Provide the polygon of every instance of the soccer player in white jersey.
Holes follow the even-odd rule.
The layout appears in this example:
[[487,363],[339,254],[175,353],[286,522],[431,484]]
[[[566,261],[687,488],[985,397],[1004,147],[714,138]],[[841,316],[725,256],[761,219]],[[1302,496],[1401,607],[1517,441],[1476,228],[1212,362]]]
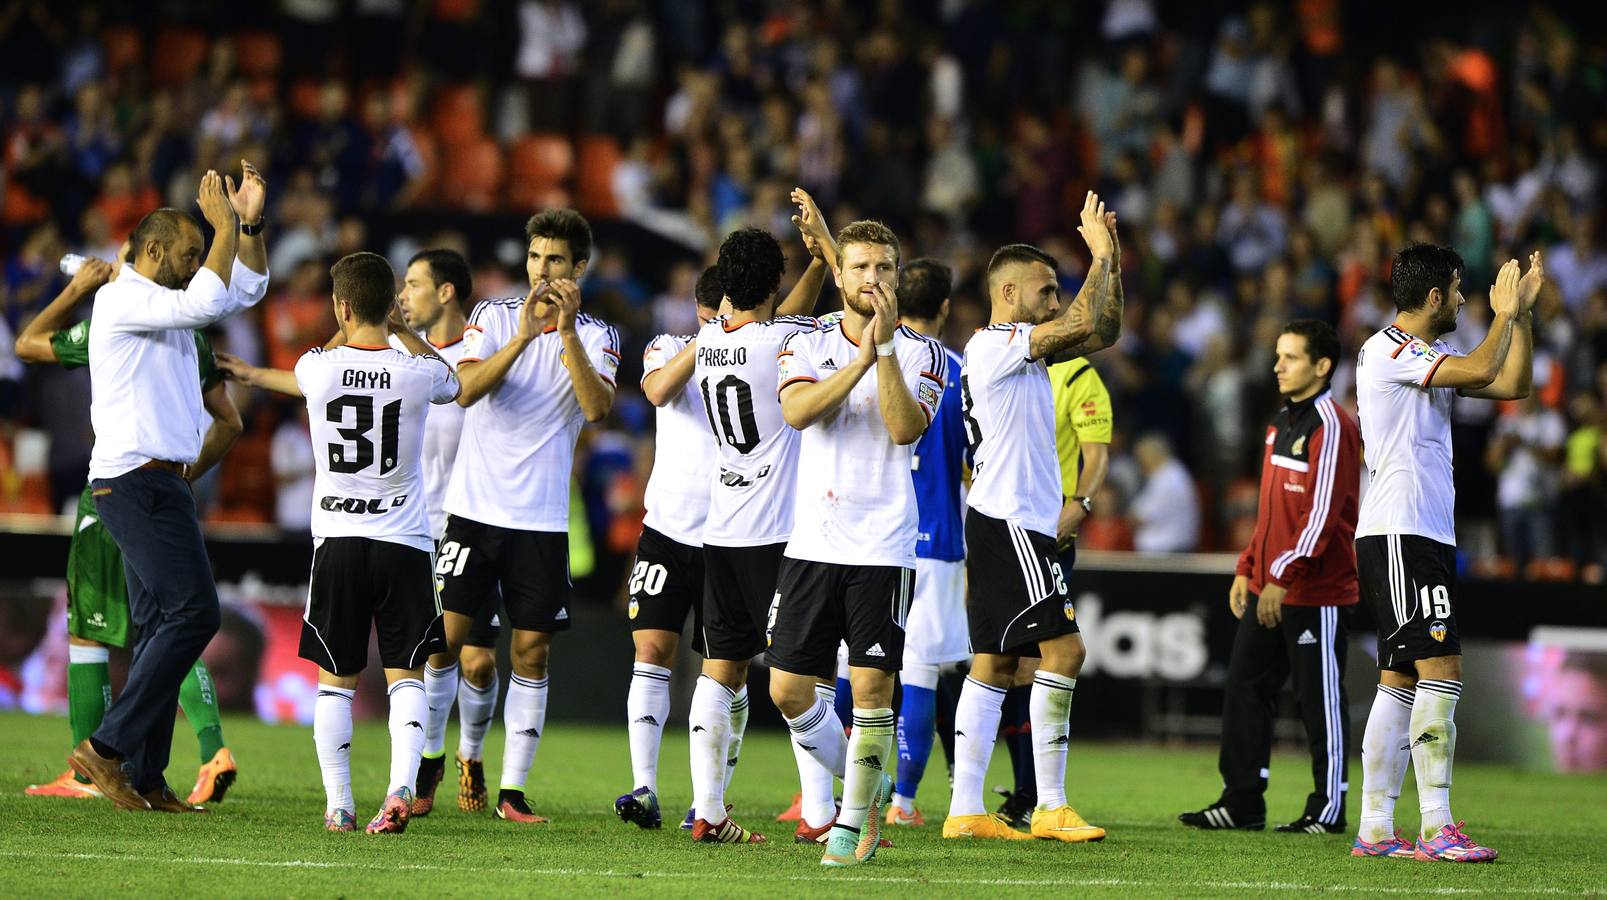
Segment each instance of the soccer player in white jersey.
[[[449,365],[391,315],[396,308],[393,271],[383,257],[362,251],[342,258],[332,267],[333,301],[341,335],[329,346],[303,355],[288,382],[276,371],[257,384],[306,397],[316,455],[313,564],[299,654],[319,666],[313,733],[327,796],[325,827],[332,831],[353,831],[355,824],[350,768],[353,696],[366,661],[371,622],[376,632],[390,699],[391,760],[388,795],[366,830],[370,833],[402,833],[408,824],[428,709],[421,677],[425,659],[445,645],[433,568],[433,549],[420,459],[430,404],[449,404],[457,398],[460,384]],[[388,332],[398,336],[411,353],[389,347]]]
[[[669,682],[681,632],[690,613],[700,631],[704,575],[702,534],[709,503],[709,480],[715,445],[697,388],[690,384],[695,362],[695,337],[660,333],[646,346],[641,385],[644,395],[657,408],[654,465],[644,494],[646,513],[629,582],[629,616],[635,653],[627,704],[627,719],[634,790],[615,799],[615,810],[621,819],[648,830],[662,826],[656,774],[662,735],[670,710]],[[696,313],[701,326],[718,316],[722,298],[717,267],[711,266],[700,275],[695,292]],[[739,744],[738,729],[733,725],[732,743]]]
[[[456,658],[476,617],[500,596],[512,631],[512,674],[504,708],[505,748],[496,817],[520,823],[545,822],[531,811],[523,791],[545,725],[548,659],[552,635],[569,627],[568,519],[571,470],[581,425],[603,419],[612,405],[620,349],[616,329],[580,311],[579,284],[591,252],[591,229],[583,217],[569,209],[549,209],[532,216],[526,226],[528,293],[525,297],[481,301],[471,315],[458,368],[464,388],[458,402],[469,408],[446,498],[448,522],[438,558],[449,656]],[[460,773],[460,806],[485,785],[481,760],[464,759]],[[469,692],[459,692],[463,720],[483,719],[495,699],[487,689],[471,705],[464,702]]]
[[[695,364],[696,336],[657,335],[644,352],[643,392],[657,411],[654,466],[645,493],[646,516],[629,583],[629,613],[635,654],[626,710],[635,790],[615,799],[615,810],[621,819],[650,830],[663,824],[657,793],[657,767],[664,724],[670,712],[669,682],[681,632],[690,613],[694,620],[694,648],[702,652],[702,600],[705,583],[701,532],[707,515],[715,445],[698,387],[691,382]],[[826,271],[818,244],[806,239],[812,262],[777,309],[781,316],[792,310],[806,312],[815,306]],[[694,287],[699,324],[706,325],[723,311],[723,294],[717,266],[709,266]],[[733,702],[724,781],[728,788],[737,764],[748,718],[748,701],[744,687]],[[691,808],[681,827],[691,830],[697,817]]]
[[735,823],[727,814],[723,797],[734,702],[744,695],[750,659],[765,649],[765,629],[783,550],[791,532],[798,433],[784,422],[778,398],[776,357],[784,341],[797,332],[815,330],[818,321],[807,317],[773,317],[775,295],[785,263],[776,238],[759,229],[743,228],[726,237],[718,254],[719,280],[732,314],[703,326],[698,333],[693,381],[717,444],[709,508],[703,531],[705,581],[702,634],[705,660],[693,694],[689,723],[694,808],[693,839],[705,843],[757,843],[766,838]]
[[[445,651],[430,658],[423,673],[429,711],[424,748],[412,808],[412,816],[426,816],[433,810],[435,792],[444,774],[444,735],[455,696],[462,692],[470,696],[469,706],[487,691],[472,685],[496,685],[494,605],[488,605],[470,632],[456,662]],[[472,279],[466,259],[454,250],[438,248],[419,251],[409,261],[397,301],[408,327],[425,338],[440,356],[455,368],[465,350],[463,339],[467,326],[463,303],[472,296]],[[432,534],[439,546],[446,528],[445,495],[462,433],[465,410],[455,403],[431,408],[426,424],[423,449],[423,476]],[[472,722],[465,719],[461,724],[458,758],[479,759],[481,742],[492,715],[489,710]],[[459,667],[468,674],[466,683],[460,683]]]
[[[843,804],[827,840],[822,865],[853,866],[873,859],[879,842],[882,808],[894,787],[884,762],[894,758],[895,713],[891,708],[895,673],[902,667],[906,621],[914,593],[917,507],[910,471],[913,447],[934,417],[945,385],[947,357],[938,343],[899,325],[896,290],[900,246],[893,232],[877,221],[857,221],[843,228],[836,238],[839,264],[835,277],[844,297],[843,318],[825,327],[788,338],[778,359],[781,407],[788,424],[802,431],[794,528],[783,557],[767,635],[772,697],[795,733],[814,748],[813,758],[843,780]],[[814,693],[817,680],[835,674],[838,642],[846,640],[854,704],[852,732],[845,745],[837,715]]]
[[[1064,524],[1052,390],[1045,359],[1090,353],[1114,342],[1120,327],[1119,315],[1109,315],[1115,227],[1095,193],[1087,193],[1078,228],[1093,257],[1083,286],[1071,304],[1061,305],[1054,258],[1034,247],[1018,244],[999,249],[989,263],[985,280],[991,304],[990,321],[968,341],[961,381],[965,423],[974,463],[965,524],[970,642],[975,655],[956,710],[954,785],[943,837],[1025,840],[1035,837],[1073,842],[1103,839],[1105,831],[1084,821],[1067,803],[1064,784],[1071,695],[1085,654],[1055,543]],[[1029,702],[1038,802],[1032,816],[1030,837],[983,807],[983,781],[995,742],[1004,696],[1023,654],[1042,657]]]
[[[1473,842],[1450,815],[1449,793],[1456,736],[1453,714],[1461,692],[1461,655],[1454,608],[1455,569],[1454,492],[1450,415],[1454,394],[1502,400],[1526,397],[1531,387],[1533,338],[1532,309],[1545,277],[1540,253],[1531,255],[1529,272],[1520,277],[1516,259],[1503,265],[1489,294],[1494,317],[1484,341],[1467,356],[1458,355],[1440,338],[1455,329],[1464,298],[1460,289],[1465,264],[1452,249],[1419,243],[1397,252],[1391,269],[1391,291],[1398,313],[1393,323],[1367,340],[1359,353],[1356,374],[1358,409],[1370,485],[1361,500],[1355,545],[1362,598],[1373,605],[1379,626],[1378,655],[1380,682],[1363,736],[1363,812],[1351,855],[1468,862],[1495,860],[1498,852]],[[1409,760],[1415,772],[1422,820],[1417,841],[1404,838],[1394,829],[1394,809]]]

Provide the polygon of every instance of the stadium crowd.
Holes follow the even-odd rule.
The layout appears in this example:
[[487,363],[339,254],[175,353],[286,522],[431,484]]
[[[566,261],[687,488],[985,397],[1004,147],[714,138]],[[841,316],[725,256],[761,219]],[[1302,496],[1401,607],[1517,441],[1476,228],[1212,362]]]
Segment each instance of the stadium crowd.
[[[1262,428],[1277,402],[1270,350],[1284,321],[1308,315],[1337,323],[1347,358],[1392,316],[1387,272],[1394,249],[1410,239],[1450,244],[1465,258],[1467,306],[1452,344],[1476,346],[1489,316],[1486,292],[1500,261],[1543,249],[1550,283],[1540,302],[1533,398],[1512,404],[1460,399],[1455,410],[1460,543],[1476,571],[1601,580],[1607,555],[1607,275],[1601,161],[1607,158],[1607,45],[1582,37],[1580,17],[1537,4],[1468,11],[1431,42],[1332,0],[1285,4],[935,0],[769,2],[287,0],[256,9],[173,1],[158,18],[121,8],[17,0],[0,6],[0,128],[5,140],[0,206],[0,511],[51,514],[70,506],[82,487],[90,445],[87,372],[24,368],[11,354],[12,336],[66,284],[56,262],[65,251],[110,258],[139,218],[162,204],[191,209],[198,173],[252,158],[278,187],[268,213],[273,281],[268,301],[212,336],[219,349],[282,369],[331,334],[328,263],[357,248],[383,249],[399,270],[420,246],[457,247],[473,262],[476,298],[521,293],[518,222],[539,206],[574,205],[593,220],[629,223],[604,234],[584,286],[586,309],[621,327],[627,360],[657,331],[691,332],[691,284],[725,231],[751,223],[786,240],[795,275],[807,260],[788,220],[792,185],[809,189],[835,222],[872,215],[895,228],[909,256],[936,255],[955,266],[951,347],[986,320],[979,274],[994,246],[1034,241],[1062,261],[1068,291],[1080,284],[1080,244],[1071,237],[1083,191],[1095,187],[1123,217],[1129,319],[1118,348],[1093,360],[1113,392],[1116,426],[1109,482],[1079,540],[1084,549],[1237,550],[1253,529]],[[201,494],[208,519],[307,529],[314,463],[303,410],[242,392],[247,432]],[[608,421],[588,429],[578,472],[597,555],[623,560],[634,546],[651,449],[647,402],[626,391]],[[1336,395],[1354,411],[1348,363],[1336,378]]]

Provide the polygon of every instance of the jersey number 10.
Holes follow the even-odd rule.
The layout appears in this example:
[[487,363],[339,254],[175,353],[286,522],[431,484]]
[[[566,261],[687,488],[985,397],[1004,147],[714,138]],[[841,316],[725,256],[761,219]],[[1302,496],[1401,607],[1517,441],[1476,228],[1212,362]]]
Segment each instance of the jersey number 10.
[[[336,431],[346,443],[330,443],[327,448],[330,472],[346,474],[356,473],[372,465],[375,459],[374,445],[369,436],[374,426],[374,397],[366,395],[340,395],[326,405],[326,420],[336,425]],[[387,404],[381,410],[380,435],[380,475],[387,474],[396,468],[398,462],[399,420],[403,402],[399,399]],[[348,409],[354,410],[354,423],[349,426],[345,424]]]
[[[758,428],[754,414],[751,385],[734,375],[727,375],[715,384],[712,401],[708,377],[701,380],[700,387],[706,413],[717,438],[722,437],[726,444],[745,456],[759,444]],[[733,397],[735,401],[736,413],[734,417],[731,409]],[[715,422],[717,411],[719,422]]]

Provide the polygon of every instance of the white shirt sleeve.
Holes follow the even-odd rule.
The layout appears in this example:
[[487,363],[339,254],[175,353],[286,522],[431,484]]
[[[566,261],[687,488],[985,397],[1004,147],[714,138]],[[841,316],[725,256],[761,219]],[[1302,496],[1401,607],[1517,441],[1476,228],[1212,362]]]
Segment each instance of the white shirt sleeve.
[[440,357],[420,357],[428,361],[427,368],[432,377],[430,402],[437,405],[451,403],[457,399],[460,389],[459,381],[451,365]]
[[231,313],[253,306],[264,298],[269,284],[269,274],[256,272],[247,266],[237,258],[234,262],[231,272],[229,288],[231,295]]
[[989,326],[991,340],[985,344],[986,352],[978,354],[972,354],[967,363],[967,374],[974,378],[979,377],[987,382],[993,383],[1026,370],[1039,363],[1030,356],[1030,336],[1035,325],[1027,323],[1010,323],[1007,331],[1001,326]]
[[193,277],[188,287],[182,290],[163,288],[150,282],[118,279],[97,291],[96,317],[106,317],[108,329],[115,332],[134,332],[202,328],[234,312],[235,298],[229,287],[210,269],[203,267]]
[[458,363],[483,361],[496,353],[506,340],[501,333],[500,321],[489,301],[482,301],[472,312],[463,337],[464,351]]
[[580,337],[587,350],[588,357],[597,372],[610,387],[615,387],[620,360],[620,344],[617,329],[596,320],[592,327],[580,329]]
[[925,413],[928,425],[934,419],[946,382],[947,355],[936,342],[928,339],[910,340],[901,352],[899,362],[907,387]]
[[797,383],[820,381],[818,371],[810,353],[812,341],[800,336],[811,332],[795,332],[784,339],[777,357],[778,375],[778,393],[790,385]]

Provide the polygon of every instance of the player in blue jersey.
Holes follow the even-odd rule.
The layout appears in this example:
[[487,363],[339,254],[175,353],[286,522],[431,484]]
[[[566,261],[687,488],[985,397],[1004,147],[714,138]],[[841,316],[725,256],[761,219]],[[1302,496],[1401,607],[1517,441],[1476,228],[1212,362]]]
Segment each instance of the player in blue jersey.
[[[932,749],[940,668],[970,658],[965,607],[965,584],[961,484],[967,457],[959,383],[961,359],[945,347],[949,359],[948,382],[933,421],[918,443],[911,463],[919,516],[916,552],[915,594],[907,622],[905,655],[900,675],[903,691],[897,723],[898,768],[894,794],[886,815],[887,825],[924,825],[924,819],[914,805],[914,797]],[[952,273],[948,266],[933,259],[916,259],[901,270],[897,292],[903,324],[924,335],[938,339],[948,315]]]

